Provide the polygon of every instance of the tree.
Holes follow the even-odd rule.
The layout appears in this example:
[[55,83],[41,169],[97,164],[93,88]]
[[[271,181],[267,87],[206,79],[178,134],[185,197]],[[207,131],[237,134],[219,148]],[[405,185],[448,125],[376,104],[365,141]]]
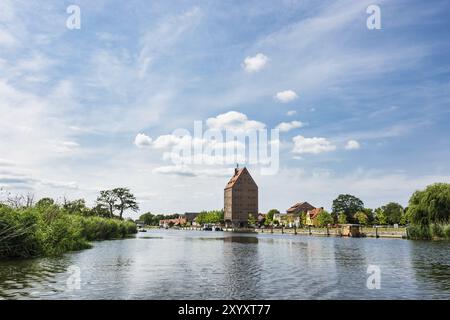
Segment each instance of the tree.
[[117,196],[114,194],[113,190],[103,190],[105,191],[100,191],[100,195],[97,199],[97,203],[98,207],[103,209],[108,210],[109,215],[108,216],[113,219],[115,206],[117,200]]
[[417,191],[412,195],[409,201],[408,211],[408,216],[413,224],[423,226],[428,226],[432,224],[447,224],[450,220],[450,184],[446,183],[438,183],[427,186],[425,190]]
[[338,223],[341,224],[346,224],[347,222],[347,216],[344,214],[342,213],[338,215]]
[[138,211],[139,209],[135,196],[131,193],[129,189],[125,188],[117,188],[110,190],[105,190],[100,192],[100,195],[97,199],[97,203],[101,206],[109,211],[109,215],[111,218],[114,217],[114,212],[118,211],[120,219],[122,219],[124,210],[130,209],[134,211]]
[[369,208],[364,208],[364,210],[362,211],[367,217],[367,224],[373,223],[374,219],[374,210]]
[[248,218],[248,222],[249,226],[255,226],[256,222],[256,219],[253,214],[249,213]]
[[64,199],[63,209],[68,213],[71,214],[78,214],[86,216],[92,214],[91,210],[90,209],[86,207],[85,200],[83,199],[79,199],[71,201]]
[[98,204],[97,205],[93,207],[90,211],[90,215],[107,218],[110,218],[110,214],[109,210],[102,206],[103,205]]
[[36,207],[40,209],[44,209],[51,206],[55,205],[55,201],[53,199],[46,197],[48,198],[43,198],[39,200],[36,204]]
[[300,225],[302,226],[306,225],[306,219],[307,213],[303,211],[303,212],[300,213]]
[[329,213],[325,210],[323,210],[318,214],[317,219],[319,226],[323,227],[333,223],[333,219],[330,213]]
[[391,202],[386,205],[381,207],[387,219],[387,223],[392,224],[396,224],[400,223],[401,220],[403,215],[404,215],[404,211],[403,207],[399,204],[394,202]]
[[375,223],[382,225],[388,224],[387,223],[387,218],[382,208],[377,208],[375,211]]
[[333,201],[332,208],[332,213],[335,218],[341,215],[341,214],[345,214],[347,222],[353,219],[354,214],[360,211],[364,211],[364,203],[358,198],[352,195],[346,194],[341,194]]
[[156,216],[151,213],[152,212],[147,212],[140,216],[139,219],[141,221],[146,225],[152,226],[153,225],[158,225],[159,221],[159,218],[156,222]]
[[368,221],[368,217],[367,216],[364,212],[360,211],[354,215],[354,219],[360,224],[363,225],[367,225]]
[[269,210],[266,216],[266,220],[267,219],[269,223],[273,221],[273,218],[274,214],[279,214],[279,211],[276,209],[273,209]]

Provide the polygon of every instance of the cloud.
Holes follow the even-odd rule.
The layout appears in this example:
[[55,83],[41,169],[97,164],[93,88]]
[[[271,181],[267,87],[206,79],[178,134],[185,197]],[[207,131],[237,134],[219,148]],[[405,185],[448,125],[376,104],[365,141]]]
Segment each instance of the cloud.
[[154,149],[164,149],[169,148],[175,146],[181,147],[186,146],[190,146],[192,143],[193,138],[188,135],[184,135],[168,134],[166,135],[162,135],[156,138],[152,145]]
[[0,46],[8,47],[12,47],[16,45],[17,43],[16,39],[8,32],[4,30],[0,30]]
[[358,141],[354,140],[349,140],[346,145],[345,148],[347,150],[352,150],[359,149],[360,147],[360,145]]
[[134,143],[137,147],[141,148],[143,147],[150,146],[152,142],[152,139],[148,136],[147,135],[142,133],[138,133],[135,138]]
[[277,125],[276,128],[282,132],[287,132],[293,129],[302,127],[304,124],[300,121],[293,121],[289,122],[283,122]]
[[300,135],[293,137],[294,147],[292,151],[293,153],[302,154],[308,154],[306,153],[315,154],[319,154],[319,153],[332,151],[336,149],[336,146],[326,139],[321,137],[306,138]]
[[246,72],[251,73],[257,72],[264,68],[268,61],[268,57],[261,53],[259,53],[252,57],[246,57],[242,65]]
[[257,121],[253,120],[249,120],[245,114],[239,112],[233,111],[226,112],[228,113],[221,114],[216,117],[207,119],[206,123],[209,128],[215,130],[228,130],[236,132],[244,132],[263,129],[266,127],[264,123]]
[[277,100],[283,103],[288,103],[298,98],[298,95],[292,90],[287,90],[279,92],[275,96]]
[[217,167],[209,169],[206,169],[202,167],[191,167],[183,165],[174,165],[170,166],[166,166],[158,167],[152,170],[155,173],[169,175],[181,176],[190,177],[229,177],[233,174],[233,169],[231,168]]
[[288,116],[292,116],[297,114],[297,111],[293,110],[289,110],[286,114]]
[[80,145],[76,142],[72,141],[51,141],[53,147],[55,152],[61,154],[71,154],[76,152],[77,151],[78,151]]

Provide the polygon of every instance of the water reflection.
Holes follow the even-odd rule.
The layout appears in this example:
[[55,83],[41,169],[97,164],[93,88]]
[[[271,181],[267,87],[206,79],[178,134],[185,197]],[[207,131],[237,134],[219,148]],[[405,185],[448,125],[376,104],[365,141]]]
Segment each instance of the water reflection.
[[256,299],[259,295],[259,282],[261,278],[262,269],[258,254],[258,238],[255,236],[233,234],[224,238],[223,253],[223,261],[225,273],[224,280],[224,289],[225,299]]
[[[450,299],[450,247],[447,242],[414,241],[364,238],[360,239],[269,234],[239,234],[220,232],[153,230],[127,240],[95,242],[92,249],[71,253],[59,258],[49,258],[0,262],[0,299],[211,299],[410,299],[414,298],[437,299]],[[378,265],[382,272],[381,290],[370,290],[366,287],[367,267],[371,264]],[[70,291],[65,288],[70,265],[78,266],[81,271],[81,289]]]
[[58,274],[65,273],[70,264],[70,260],[66,258],[47,258],[43,259],[21,260],[4,261],[0,262],[0,298],[25,298],[37,295],[44,291],[50,293],[64,290],[64,287],[58,288],[56,278]]

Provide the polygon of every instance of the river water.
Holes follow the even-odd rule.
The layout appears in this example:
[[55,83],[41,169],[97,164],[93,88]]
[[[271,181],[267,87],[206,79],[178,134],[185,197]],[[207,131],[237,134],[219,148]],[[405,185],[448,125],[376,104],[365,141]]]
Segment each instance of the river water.
[[[130,239],[96,242],[92,249],[70,253],[58,258],[43,258],[0,262],[0,299],[450,299],[450,242],[441,241],[416,241],[393,239],[318,237],[313,236],[262,234],[239,234],[226,232],[204,231],[149,230]],[[369,289],[367,283],[368,277],[372,288],[379,284],[379,288]]]

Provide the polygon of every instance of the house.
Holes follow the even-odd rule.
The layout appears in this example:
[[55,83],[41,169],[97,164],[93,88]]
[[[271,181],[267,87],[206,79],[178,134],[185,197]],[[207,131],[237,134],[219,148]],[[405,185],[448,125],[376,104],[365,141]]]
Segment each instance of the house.
[[224,219],[227,227],[246,227],[248,224],[249,214],[253,215],[256,220],[258,213],[258,187],[245,166],[243,169],[235,168],[234,173],[224,189]]
[[178,217],[173,219],[168,219],[160,220],[159,222],[159,226],[162,227],[166,228],[174,226],[178,226],[185,225],[187,221],[185,217],[181,216]]
[[316,208],[307,202],[300,202],[295,204],[288,209],[287,210],[287,214],[298,214],[305,213],[309,210],[315,209]]
[[308,210],[306,216],[306,223],[304,223],[308,226],[311,226],[318,227],[319,225],[318,219],[317,218],[320,213],[321,212],[323,211],[323,207],[319,208],[315,208],[311,210]]

